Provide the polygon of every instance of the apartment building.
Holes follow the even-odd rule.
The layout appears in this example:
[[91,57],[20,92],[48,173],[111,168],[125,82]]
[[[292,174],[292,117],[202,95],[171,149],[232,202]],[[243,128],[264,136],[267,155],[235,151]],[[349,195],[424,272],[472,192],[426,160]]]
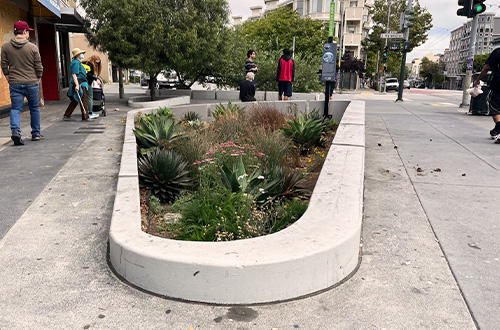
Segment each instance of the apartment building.
[[[355,57],[365,60],[366,56],[362,49],[361,42],[368,34],[370,27],[370,18],[368,12],[372,5],[372,0],[336,0],[335,17],[335,35],[340,38],[342,17],[341,12],[344,16],[343,37],[343,49],[352,51]],[[264,6],[256,6],[250,7],[251,13],[247,20],[256,20],[262,18],[268,12],[273,11],[282,6],[288,6],[297,11],[302,16],[320,20],[328,24],[330,16],[330,6],[331,0],[288,0],[280,3],[278,0],[264,0]],[[233,16],[233,24],[237,25],[242,23],[242,16]]]
[[[458,89],[462,87],[462,80],[465,74],[462,71],[464,61],[468,58],[472,26],[472,20],[469,20],[461,26],[451,31],[451,35],[449,47],[449,54],[445,58],[447,77],[450,89]],[[494,13],[484,13],[479,15],[478,20],[478,24],[476,32],[475,55],[487,54],[491,52],[493,48],[492,41],[496,38],[500,37],[500,17],[496,17]]]

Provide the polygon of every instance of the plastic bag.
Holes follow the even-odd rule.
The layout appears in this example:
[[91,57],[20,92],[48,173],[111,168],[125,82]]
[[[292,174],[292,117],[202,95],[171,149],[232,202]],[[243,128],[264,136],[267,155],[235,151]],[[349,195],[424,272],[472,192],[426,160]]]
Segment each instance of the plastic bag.
[[481,80],[479,85],[474,87],[467,90],[467,93],[471,95],[472,97],[476,97],[484,92],[482,91],[481,86],[482,84],[483,86],[483,82]]

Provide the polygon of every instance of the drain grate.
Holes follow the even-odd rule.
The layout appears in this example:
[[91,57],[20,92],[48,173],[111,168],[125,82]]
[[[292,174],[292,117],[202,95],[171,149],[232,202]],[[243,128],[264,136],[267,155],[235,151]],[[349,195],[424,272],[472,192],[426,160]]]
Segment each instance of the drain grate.
[[90,126],[81,127],[73,133],[76,134],[103,134],[106,127],[106,125],[88,125]]

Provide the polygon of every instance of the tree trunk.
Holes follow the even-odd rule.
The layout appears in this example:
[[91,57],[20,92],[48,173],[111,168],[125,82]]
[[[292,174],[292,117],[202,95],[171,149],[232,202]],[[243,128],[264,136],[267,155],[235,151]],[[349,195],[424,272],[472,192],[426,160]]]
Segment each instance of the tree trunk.
[[121,68],[119,68],[119,98],[122,99],[124,98],[124,86],[123,69]]
[[150,77],[149,84],[151,101],[155,101],[156,97],[156,88],[157,78],[155,73],[155,75],[151,75],[150,73]]

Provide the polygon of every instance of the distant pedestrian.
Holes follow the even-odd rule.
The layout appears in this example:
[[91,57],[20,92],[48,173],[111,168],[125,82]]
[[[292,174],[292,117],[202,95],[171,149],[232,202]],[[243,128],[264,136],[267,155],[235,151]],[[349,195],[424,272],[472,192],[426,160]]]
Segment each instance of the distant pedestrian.
[[11,103],[10,119],[11,137],[15,145],[25,145],[21,135],[20,120],[21,111],[23,106],[24,98],[26,97],[30,111],[31,135],[33,141],[38,141],[44,138],[41,134],[40,122],[39,99],[39,85],[43,72],[43,68],[39,51],[37,46],[29,42],[29,31],[33,31],[25,21],[19,21],[14,24],[14,37],[7,43],[3,44],[1,51],[1,68],[6,79],[9,84]]
[[89,118],[88,113],[87,91],[88,87],[87,76],[87,72],[81,62],[84,58],[84,54],[86,51],[75,48],[72,52],[73,59],[70,65],[69,69],[71,76],[69,89],[67,94],[71,101],[66,110],[63,117],[63,121],[73,121],[76,119],[70,118],[76,106],[80,104],[82,115],[82,121],[95,121]]
[[240,95],[239,97],[242,102],[247,102],[256,101],[255,96],[255,86],[253,83],[255,74],[249,71],[246,75],[246,79],[240,83]]
[[88,108],[89,118],[94,118],[100,116],[97,114],[93,114],[93,84],[101,85],[101,80],[97,79],[101,73],[101,61],[100,57],[96,55],[92,55],[91,57],[87,59],[82,62],[83,65],[88,67],[88,70],[86,67],[87,75],[87,80],[88,84],[87,95]]
[[487,97],[487,102],[489,111],[489,115],[492,116],[495,126],[490,132],[490,137],[495,140],[495,143],[500,144],[500,47],[493,50],[493,51],[489,56],[483,68],[478,77],[474,82],[474,86],[478,86],[480,84],[480,80],[491,70],[493,74],[490,84],[490,89],[489,93]]
[[288,98],[292,96],[292,86],[294,79],[295,66],[293,61],[290,56],[290,50],[287,48],[283,49],[283,54],[280,59],[278,64],[277,73],[278,88],[279,92],[278,99],[282,101],[282,96],[284,93],[284,100],[288,100]]
[[253,83],[255,86],[256,82],[255,76],[258,72],[258,69],[256,63],[254,62],[256,55],[256,54],[255,50],[251,49],[249,51],[248,49],[247,56],[248,58],[246,62],[245,63],[245,69],[246,73],[250,73],[248,72],[254,73],[254,78]]

